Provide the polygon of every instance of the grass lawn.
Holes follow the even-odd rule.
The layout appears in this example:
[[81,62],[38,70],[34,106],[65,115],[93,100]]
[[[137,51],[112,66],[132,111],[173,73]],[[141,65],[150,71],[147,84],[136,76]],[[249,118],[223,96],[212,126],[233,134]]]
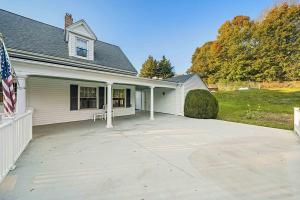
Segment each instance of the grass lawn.
[[293,130],[293,107],[300,107],[300,89],[286,89],[270,90],[260,89],[262,90],[254,89],[243,91],[221,91],[214,93],[219,102],[220,109],[219,111],[218,118],[227,121],[239,122],[244,123],[264,126],[285,129]]

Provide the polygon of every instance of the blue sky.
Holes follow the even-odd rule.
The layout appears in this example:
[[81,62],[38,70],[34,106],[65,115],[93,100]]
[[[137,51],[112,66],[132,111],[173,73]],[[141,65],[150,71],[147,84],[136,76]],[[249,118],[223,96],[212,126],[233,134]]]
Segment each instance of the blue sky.
[[226,20],[231,19],[237,15],[247,15],[254,19],[258,17],[264,9],[273,5],[274,0],[212,0],[214,1],[186,0],[179,1],[173,0],[126,0],[100,0],[94,1],[90,0],[59,0],[0,0],[1,8],[34,19],[56,26],[64,28],[64,15],[66,11],[72,14],[75,21],[85,19],[100,40],[120,46],[126,54],[135,67],[139,70],[142,64],[150,54],[159,59],[163,54],[169,58],[177,73],[183,73],[191,64],[191,57],[196,47],[216,37],[218,28]]

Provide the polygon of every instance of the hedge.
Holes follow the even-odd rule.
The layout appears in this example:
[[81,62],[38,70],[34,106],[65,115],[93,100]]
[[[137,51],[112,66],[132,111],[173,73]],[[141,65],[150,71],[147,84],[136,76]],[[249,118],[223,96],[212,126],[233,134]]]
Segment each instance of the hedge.
[[216,98],[208,91],[207,90],[197,89],[198,90],[193,90],[189,91],[187,95],[185,100],[184,111],[184,115],[187,117],[203,119],[213,119],[217,118],[217,116],[219,109],[218,102]]

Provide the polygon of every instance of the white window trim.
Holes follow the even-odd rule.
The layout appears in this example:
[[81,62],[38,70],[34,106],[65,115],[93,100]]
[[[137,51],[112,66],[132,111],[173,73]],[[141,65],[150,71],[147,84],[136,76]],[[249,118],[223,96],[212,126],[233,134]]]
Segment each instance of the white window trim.
[[[75,39],[74,57],[80,58],[83,59],[89,60],[89,50],[90,52],[89,46],[89,42],[90,42],[87,38],[81,37],[77,35],[74,35]],[[78,38],[86,41],[87,43],[87,55],[86,57],[80,56],[77,55],[77,40]]]
[[[98,92],[99,88],[96,86],[90,86],[78,85],[78,110],[94,110],[99,108],[99,90]],[[81,100],[80,92],[81,88],[80,90],[81,86],[83,88],[87,87],[92,88],[96,88],[96,107],[94,108],[80,108],[80,98]]]
[[[114,109],[126,109],[127,108],[126,105],[126,89],[130,89],[128,88],[113,88],[112,91],[113,89],[112,94],[112,105]],[[114,107],[113,104],[113,96],[114,90],[123,90],[124,92],[124,106],[122,107]]]

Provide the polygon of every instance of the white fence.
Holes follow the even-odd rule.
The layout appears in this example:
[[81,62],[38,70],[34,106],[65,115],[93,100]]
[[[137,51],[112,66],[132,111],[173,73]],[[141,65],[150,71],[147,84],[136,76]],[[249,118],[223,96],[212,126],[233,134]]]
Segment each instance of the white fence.
[[294,130],[299,136],[300,134],[300,109],[298,108],[294,108]]
[[8,119],[0,120],[0,184],[9,171],[14,165],[16,161],[24,150],[29,142],[32,138],[32,111],[28,111],[25,113],[17,116],[12,119]]

